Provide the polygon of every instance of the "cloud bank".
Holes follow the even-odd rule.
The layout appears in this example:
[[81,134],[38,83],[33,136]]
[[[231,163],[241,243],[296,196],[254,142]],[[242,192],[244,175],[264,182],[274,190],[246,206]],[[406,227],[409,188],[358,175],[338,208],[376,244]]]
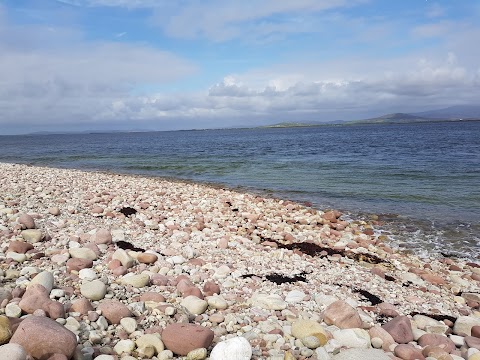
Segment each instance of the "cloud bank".
[[[251,2],[225,1],[186,1],[179,5],[170,1],[82,0],[63,0],[56,3],[76,9],[124,8],[128,11],[148,11],[143,20],[152,32],[153,38],[163,36],[163,43],[128,39],[131,29],[112,32],[111,38],[94,37],[78,24],[68,26],[40,23],[19,24],[9,9],[0,7],[0,134],[45,130],[124,129],[146,128],[159,130],[235,126],[248,126],[284,121],[356,119],[379,115],[386,112],[417,111],[457,104],[474,103],[480,98],[480,51],[473,46],[480,35],[480,27],[467,21],[460,25],[445,17],[446,9],[437,4],[427,9],[422,22],[397,23],[380,18],[367,21],[359,15],[340,12],[367,2],[333,0],[265,1],[253,8]],[[328,25],[336,24],[346,30],[329,49],[336,56],[310,55],[316,39],[300,37],[297,53],[279,58],[265,53],[265,64],[235,71],[220,68],[200,87],[193,88],[188,85],[191,78],[206,73],[205,65],[198,62],[193,52],[175,50],[171,38],[187,45],[192,39],[206,47],[231,47],[233,51],[240,38],[263,40],[275,34],[279,37],[272,41],[280,48],[295,33],[320,34],[326,25],[315,25],[311,14],[317,14],[316,21],[328,14]],[[403,27],[402,36],[398,37],[398,29]],[[250,48],[260,52],[254,43]]]

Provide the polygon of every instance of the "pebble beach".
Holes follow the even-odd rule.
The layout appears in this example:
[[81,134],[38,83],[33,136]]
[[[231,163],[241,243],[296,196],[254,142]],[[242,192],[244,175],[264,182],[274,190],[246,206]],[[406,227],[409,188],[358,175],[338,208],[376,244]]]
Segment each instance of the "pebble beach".
[[331,209],[319,210],[298,203],[201,184],[145,177],[0,163],[0,359],[77,360],[189,359],[236,360],[260,359],[379,360],[399,359],[480,360],[480,264],[444,257],[421,258],[393,249],[378,220],[345,220],[341,213]]

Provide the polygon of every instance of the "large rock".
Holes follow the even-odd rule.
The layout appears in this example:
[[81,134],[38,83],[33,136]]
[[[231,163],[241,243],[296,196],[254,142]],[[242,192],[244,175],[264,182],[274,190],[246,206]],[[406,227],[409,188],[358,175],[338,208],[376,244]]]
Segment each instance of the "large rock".
[[413,331],[412,333],[411,323],[409,318],[405,316],[398,316],[391,320],[381,327],[388,332],[397,343],[402,344],[406,344],[414,340]]
[[7,344],[0,346],[0,359],[11,360],[26,360],[27,358],[27,353],[23,347],[21,345],[17,344],[9,343],[11,344]]
[[87,268],[91,268],[93,265],[93,261],[88,259],[78,258],[71,258],[66,261],[67,270],[68,272],[77,271],[77,272],[83,269]]
[[372,327],[368,330],[371,339],[377,338],[381,340],[382,340],[382,346],[381,346],[384,351],[390,351],[390,346],[395,343],[395,341],[391,335],[385,330],[381,327],[377,325]]
[[39,284],[43,286],[47,291],[49,294],[53,288],[54,284],[54,279],[53,274],[48,271],[42,271],[33,278],[28,286],[29,287],[35,284]]
[[269,294],[255,293],[250,300],[250,303],[255,306],[268,310],[283,310],[287,308],[287,304],[282,298],[282,297],[276,294]]
[[184,356],[194,349],[203,348],[208,348],[212,342],[214,337],[214,332],[208,328],[193,324],[179,323],[175,323],[166,326],[162,333],[162,339],[166,348],[176,354]]
[[112,243],[112,236],[109,230],[105,229],[99,229],[95,234],[94,238],[94,242],[97,244],[108,244]]
[[12,331],[9,319],[5,316],[0,316],[0,345],[7,343],[10,339],[12,335]]
[[480,326],[480,318],[468,316],[460,316],[456,321],[454,325],[453,332],[458,335],[465,336],[471,336],[471,330],[473,326]]
[[353,348],[342,351],[338,354],[332,357],[332,360],[388,360],[392,360],[387,354],[380,350],[372,349],[365,349]]
[[351,306],[347,303],[341,300],[338,300],[329,305],[325,310],[323,314],[324,320],[328,325],[335,325],[341,329],[356,328],[362,328],[362,321],[357,311]]
[[180,305],[184,307],[192,314],[198,315],[203,314],[206,310],[208,306],[208,305],[207,301],[200,299],[196,296],[190,295],[181,301]]
[[250,360],[252,356],[252,348],[250,344],[246,338],[242,337],[235,337],[230,339],[220,342],[214,347],[210,355],[210,360]]
[[302,319],[295,321],[292,325],[291,331],[293,336],[298,339],[303,339],[310,336],[315,336],[320,342],[323,347],[328,340],[328,336],[324,328],[317,322],[313,320]]
[[425,347],[430,345],[431,346],[438,346],[442,348],[447,352],[450,353],[457,348],[451,339],[445,336],[436,334],[427,334],[429,333],[422,335],[417,341],[420,346]]
[[81,294],[87,298],[88,299],[96,301],[103,299],[105,296],[107,291],[107,287],[102,281],[98,280],[93,280],[95,281],[87,282],[83,283],[80,287]]
[[11,339],[9,343],[15,343],[21,345],[29,355],[37,359],[47,359],[50,355],[57,354],[63,354],[68,358],[72,358],[77,345],[77,340],[75,334],[55,321],[46,317],[29,316],[21,322]]
[[97,310],[101,310],[103,316],[112,324],[119,324],[121,319],[127,317],[131,317],[132,314],[128,307],[122,303],[116,300],[105,300],[98,305]]
[[369,348],[371,344],[370,343],[370,337],[367,331],[357,328],[352,329],[346,329],[338,330],[333,332],[333,337],[338,344],[342,347],[351,348]]
[[7,252],[15,252],[20,254],[24,254],[28,251],[34,248],[32,244],[22,241],[15,241],[15,240],[10,242]]
[[31,243],[37,243],[41,241],[43,237],[43,235],[41,231],[36,229],[28,229],[21,232],[21,235],[26,242]]
[[89,260],[93,261],[97,259],[97,255],[92,249],[85,247],[82,247],[78,248],[73,248],[69,249],[69,253],[72,258],[77,258]]
[[37,284],[31,284],[27,289],[18,305],[25,313],[32,314],[38,309],[44,310],[46,314],[53,319],[61,318],[65,316],[65,311],[63,306],[60,302],[54,301],[49,298],[49,293],[43,285]]
[[409,344],[400,344],[395,347],[394,352],[395,356],[396,356],[401,359],[410,360],[425,360],[425,358],[423,354],[422,353],[422,349],[415,348],[415,347]]
[[128,274],[125,276],[121,278],[120,282],[125,285],[130,285],[136,288],[140,288],[144,287],[148,285],[150,281],[150,279],[149,275],[145,273],[140,273],[142,274]]
[[18,218],[18,223],[24,226],[24,228],[29,229],[35,229],[35,222],[32,216],[31,216],[27,214],[21,214]]

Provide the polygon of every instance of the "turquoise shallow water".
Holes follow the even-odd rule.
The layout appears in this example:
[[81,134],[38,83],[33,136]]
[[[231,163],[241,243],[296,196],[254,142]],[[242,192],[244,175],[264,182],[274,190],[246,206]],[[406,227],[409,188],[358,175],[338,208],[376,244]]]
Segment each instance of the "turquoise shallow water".
[[0,136],[0,161],[149,175],[212,182],[300,201],[307,201],[319,208],[338,208],[358,216],[368,213],[381,214],[386,223],[385,229],[394,231],[396,244],[416,252],[429,251],[454,253],[476,259],[480,245],[480,122],[394,125],[333,126],[312,128],[221,130],[133,133],[87,134],[27,136]]

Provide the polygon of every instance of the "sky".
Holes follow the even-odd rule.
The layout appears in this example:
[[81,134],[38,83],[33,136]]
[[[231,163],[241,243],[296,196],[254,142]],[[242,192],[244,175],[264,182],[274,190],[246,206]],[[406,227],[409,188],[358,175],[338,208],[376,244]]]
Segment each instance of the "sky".
[[118,0],[0,0],[0,135],[44,131],[119,130],[161,130],[244,127],[283,122],[352,120],[378,116],[386,113],[423,111],[460,104],[478,104],[480,95],[480,0]]

